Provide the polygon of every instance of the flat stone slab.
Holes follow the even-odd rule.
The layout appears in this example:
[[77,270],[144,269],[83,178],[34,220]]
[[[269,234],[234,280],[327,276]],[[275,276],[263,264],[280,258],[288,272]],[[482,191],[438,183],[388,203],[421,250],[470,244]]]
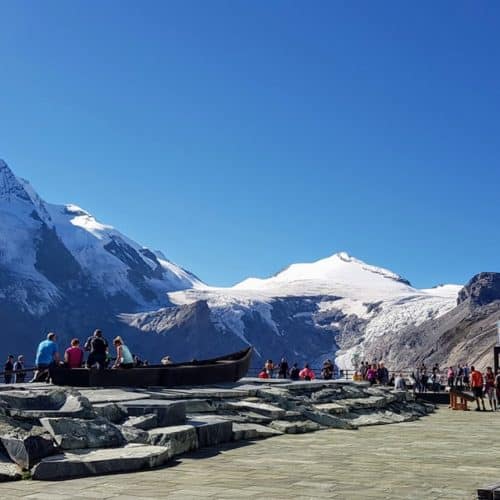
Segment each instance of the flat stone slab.
[[158,417],[156,413],[148,414],[134,417],[130,417],[123,423],[122,427],[133,427],[137,429],[146,430],[152,429],[158,426]]
[[127,416],[127,412],[120,404],[114,403],[101,403],[99,404],[94,404],[93,407],[96,415],[107,419],[108,420],[113,423],[119,423],[125,420]]
[[64,418],[44,418],[40,419],[42,426],[50,433],[57,445],[66,450],[89,448],[99,448],[116,447],[125,444],[125,440],[118,428],[107,420],[101,417],[91,420],[76,419],[63,417]]
[[314,404],[313,407],[316,410],[321,412],[325,412],[331,414],[344,414],[349,410],[343,404],[335,403],[321,403],[319,404]]
[[148,438],[149,444],[163,446],[170,445],[172,455],[177,455],[198,449],[199,447],[198,435],[196,429],[193,425],[182,425],[178,426],[175,426],[153,429],[149,433],[149,440]]
[[358,427],[376,425],[382,425],[405,422],[415,420],[416,417],[408,413],[396,413],[389,411],[385,411],[381,412],[375,412],[367,414],[363,414],[356,417],[350,419],[350,422]]
[[374,409],[381,408],[385,406],[390,403],[385,396],[370,396],[366,398],[352,399],[342,399],[341,404],[351,409]]
[[79,392],[89,400],[92,404],[103,403],[118,403],[122,402],[147,399],[150,397],[147,393],[128,390],[108,388],[103,388],[101,389],[80,389]]
[[295,422],[283,420],[274,420],[270,425],[270,427],[283,433],[292,434],[296,434],[309,432],[313,432],[318,430],[322,427],[319,424],[311,421],[295,421]]
[[34,397],[30,404],[24,404],[22,408],[13,408],[9,409],[9,414],[13,417],[30,420],[36,420],[41,418],[60,417],[85,418],[92,418],[96,416],[89,400],[85,397],[78,393],[74,394],[68,393],[65,395],[61,405],[58,405],[60,393],[56,393],[57,397],[54,397],[53,405],[45,402],[41,396]]
[[193,387],[194,388],[172,389],[166,389],[152,390],[145,392],[148,394],[154,399],[170,399],[174,400],[195,399],[199,399],[214,398],[212,399],[243,398],[249,396],[251,391],[246,390],[243,388]]
[[284,433],[282,431],[269,427],[258,424],[244,423],[233,423],[233,441],[247,440],[262,439],[272,437],[277,435],[281,435]]
[[145,399],[146,400],[127,401],[121,403],[127,412],[129,416],[141,416],[147,414],[155,413],[158,418],[158,426],[161,427],[173,425],[179,425],[184,423],[186,418],[186,406],[184,402],[180,401],[159,400]]
[[247,410],[264,415],[273,419],[279,419],[285,416],[286,411],[280,407],[265,403],[260,403],[249,401],[239,401],[235,402],[231,402],[226,404],[226,408],[231,408],[237,410]]
[[232,432],[233,422],[229,420],[225,420],[217,417],[217,416],[204,416],[198,416],[188,419],[187,423],[196,428],[198,439],[199,447],[205,447],[214,446],[224,442],[228,442],[232,440]]
[[53,480],[66,479],[74,477],[91,476],[113,473],[120,473],[152,468],[160,466],[168,462],[171,457],[170,447],[133,444],[121,448],[117,448],[90,450],[75,450],[44,459],[32,469],[32,478],[36,480]]

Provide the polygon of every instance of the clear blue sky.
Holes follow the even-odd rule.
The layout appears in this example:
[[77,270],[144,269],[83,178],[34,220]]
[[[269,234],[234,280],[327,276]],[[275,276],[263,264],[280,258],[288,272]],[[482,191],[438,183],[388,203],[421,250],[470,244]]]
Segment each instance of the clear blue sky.
[[419,287],[444,282],[463,283],[480,270],[500,270],[500,2],[302,1],[199,0],[161,1],[28,1],[0,0],[0,154],[18,175],[28,178],[46,200],[59,203],[74,202],[146,246],[158,249],[211,284],[228,285],[251,275],[266,276],[293,262],[315,260],[341,250],[404,275]]

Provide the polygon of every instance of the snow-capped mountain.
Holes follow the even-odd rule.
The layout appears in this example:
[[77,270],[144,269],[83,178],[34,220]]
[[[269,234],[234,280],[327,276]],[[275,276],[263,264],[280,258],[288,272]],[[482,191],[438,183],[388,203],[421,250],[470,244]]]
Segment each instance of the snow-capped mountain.
[[[194,275],[168,260],[161,252],[149,250],[75,205],[52,205],[42,200],[28,182],[15,176],[5,163],[0,160],[0,309],[4,349],[31,357],[40,339],[51,329],[59,334],[61,346],[67,345],[72,337],[83,339],[96,327],[102,328],[108,338],[122,334],[133,351],[153,361],[168,353],[177,361],[227,353],[252,344],[255,348],[254,367],[268,358],[276,360],[284,356],[291,362],[319,364],[326,357],[335,358],[340,368],[351,368],[361,359],[383,358],[401,367],[434,352],[444,353],[432,345],[437,331],[447,346],[456,324],[470,326],[470,320],[486,323],[485,314],[495,309],[498,277],[493,277],[494,287],[485,277],[473,282],[473,292],[454,284],[420,290],[412,287],[409,281],[386,269],[373,266],[342,252],[316,262],[295,264],[267,279],[249,278],[232,287],[220,288],[207,286]],[[469,315],[469,295],[480,294],[489,300],[485,310],[472,303]],[[461,347],[456,347],[454,357],[459,356]]]
[[204,287],[203,283],[192,274],[166,259],[161,253],[152,251],[136,243],[112,227],[99,222],[86,211],[73,205],[52,205],[42,200],[28,182],[15,176],[6,163],[0,160],[0,309],[3,314],[3,325],[14,333],[23,332],[23,338],[32,335],[40,336],[40,332],[28,335],[26,329],[29,325],[38,329],[63,328],[77,334],[76,324],[70,329],[67,325],[73,323],[70,317],[80,317],[82,331],[87,323],[100,324],[104,317],[108,323],[117,313],[143,311],[169,305],[167,292],[185,288]]
[[15,176],[4,161],[0,161],[0,265],[5,273],[11,274],[20,286],[26,286],[38,297],[37,301],[30,300],[26,297],[12,296],[12,290],[3,289],[2,293],[16,300],[30,312],[40,314],[46,311],[48,307],[57,303],[63,297],[63,288],[72,280],[87,280],[90,287],[97,287],[104,296],[110,298],[119,297],[128,299],[139,308],[166,305],[166,292],[203,285],[196,277],[161,256],[134,242],[112,227],[99,222],[86,211],[74,205],[54,205],[44,202],[26,181]]
[[[223,332],[235,334],[246,344],[261,345],[262,331],[266,331],[264,348],[256,350],[262,358],[286,356],[299,362],[310,361],[318,365],[320,360],[326,356],[335,357],[340,368],[352,368],[356,360],[377,356],[369,350],[374,339],[410,326],[416,326],[431,318],[437,318],[455,307],[460,286],[448,285],[426,290],[414,289],[406,279],[386,269],[369,265],[345,253],[341,252],[316,262],[294,264],[269,279],[250,278],[230,288],[218,288],[190,289],[169,293],[170,300],[175,304],[182,305],[205,301],[208,305],[213,322]],[[278,349],[270,347],[274,341]],[[258,330],[253,327],[257,320]]]

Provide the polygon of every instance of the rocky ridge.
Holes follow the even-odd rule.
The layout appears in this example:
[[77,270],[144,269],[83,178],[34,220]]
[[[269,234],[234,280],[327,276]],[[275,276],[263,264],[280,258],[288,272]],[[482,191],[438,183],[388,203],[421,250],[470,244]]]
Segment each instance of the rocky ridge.
[[36,480],[52,480],[137,470],[165,465],[174,457],[205,447],[211,447],[234,441],[267,438],[284,434],[306,433],[329,428],[354,430],[362,426],[403,422],[424,416],[433,410],[432,405],[415,401],[412,393],[394,391],[387,387],[370,387],[365,383],[334,381],[291,382],[284,380],[273,380],[263,383],[253,378],[229,386],[173,389],[53,389],[44,384],[5,387],[0,393],[0,481],[17,480],[27,475]]

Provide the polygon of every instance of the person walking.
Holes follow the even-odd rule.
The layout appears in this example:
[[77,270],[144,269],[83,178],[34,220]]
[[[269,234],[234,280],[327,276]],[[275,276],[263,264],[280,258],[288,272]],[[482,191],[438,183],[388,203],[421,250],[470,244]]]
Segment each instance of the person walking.
[[290,379],[294,381],[298,381],[300,378],[300,371],[298,367],[297,363],[294,363],[290,371]]
[[447,377],[448,385],[451,389],[453,387],[455,378],[455,373],[452,366],[449,366],[447,373]]
[[14,359],[14,355],[9,355],[4,366],[4,383],[7,384],[11,384],[13,381]]
[[26,373],[24,370],[25,367],[24,362],[24,357],[23,355],[19,355],[16,362],[14,364],[14,383],[24,383],[25,381]]
[[476,411],[481,411],[480,402],[482,403],[482,410],[486,411],[483,394],[483,377],[480,371],[476,370],[474,366],[471,366],[471,386],[476,402],[477,406]]

